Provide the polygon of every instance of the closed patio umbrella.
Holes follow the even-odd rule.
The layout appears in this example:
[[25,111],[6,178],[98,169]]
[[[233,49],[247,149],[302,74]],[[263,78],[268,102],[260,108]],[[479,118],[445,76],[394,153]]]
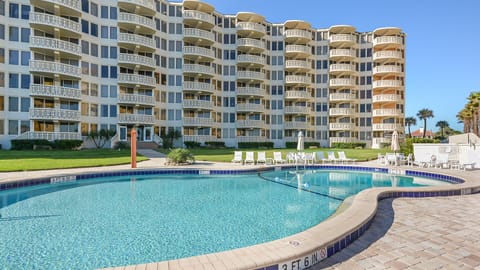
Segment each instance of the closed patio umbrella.
[[304,149],[304,137],[302,132],[301,130],[298,134],[298,138],[297,151],[303,151]]
[[391,142],[391,150],[395,152],[399,151],[400,149],[398,134],[397,130],[396,132],[395,130],[392,135]]

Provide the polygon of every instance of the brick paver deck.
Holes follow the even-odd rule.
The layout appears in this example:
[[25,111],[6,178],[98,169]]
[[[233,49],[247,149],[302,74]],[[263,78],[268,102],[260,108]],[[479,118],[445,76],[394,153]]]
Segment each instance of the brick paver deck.
[[480,193],[475,195],[413,199],[388,199],[380,202],[378,211],[370,228],[356,241],[345,249],[312,268],[312,270],[323,269],[462,269],[480,269]]

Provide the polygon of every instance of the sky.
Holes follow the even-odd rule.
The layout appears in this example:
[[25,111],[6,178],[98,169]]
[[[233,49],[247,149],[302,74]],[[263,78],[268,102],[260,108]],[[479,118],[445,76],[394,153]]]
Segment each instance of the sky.
[[[396,1],[374,0],[347,0],[339,1],[305,0],[208,0],[204,1],[214,6],[216,10],[223,14],[235,14],[242,11],[254,12],[264,16],[268,22],[282,23],[288,20],[303,20],[308,22],[315,28],[328,28],[333,25],[352,25],[360,32],[368,32],[377,28],[393,26],[401,28],[407,35],[406,44],[406,117],[416,117],[417,112],[424,108],[432,110],[435,117],[427,120],[427,129],[437,131],[435,124],[439,121],[447,121],[452,128],[463,131],[463,125],[458,122],[456,115],[466,104],[468,95],[474,91],[480,91],[480,0],[408,0]],[[417,117],[417,125],[412,127],[412,131],[424,125]]]

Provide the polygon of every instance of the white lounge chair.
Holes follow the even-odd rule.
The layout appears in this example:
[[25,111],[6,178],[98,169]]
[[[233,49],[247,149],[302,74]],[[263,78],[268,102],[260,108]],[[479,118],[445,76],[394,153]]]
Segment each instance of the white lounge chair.
[[295,163],[296,161],[296,154],[292,152],[288,152],[286,156],[287,163]]
[[322,164],[326,162],[327,160],[324,155],[324,152],[322,151],[318,151],[316,152],[315,153],[315,161],[317,162],[321,162]]
[[280,152],[275,152],[273,153],[274,159],[273,157],[273,162],[276,164],[280,163],[283,164],[286,162],[282,157],[282,153]]
[[305,153],[304,156],[304,160],[306,164],[312,164],[312,166],[315,162],[315,154],[313,153]]
[[345,152],[343,151],[339,151],[338,154],[339,158],[337,159],[341,162],[344,163],[352,162],[353,164],[356,160],[357,159],[347,158]]
[[262,163],[265,164],[267,163],[266,154],[266,152],[264,151],[260,151],[262,152],[257,152],[257,159],[256,164]]
[[232,163],[242,163],[243,165],[242,152],[243,151],[235,151],[234,154],[234,158],[232,159]]
[[246,152],[246,157],[244,161],[245,165],[246,164],[250,163],[255,164],[254,156],[254,152],[252,151],[248,151],[250,152]]
[[330,151],[327,154],[328,157],[328,161],[333,163],[337,163],[339,161],[336,157],[334,152]]

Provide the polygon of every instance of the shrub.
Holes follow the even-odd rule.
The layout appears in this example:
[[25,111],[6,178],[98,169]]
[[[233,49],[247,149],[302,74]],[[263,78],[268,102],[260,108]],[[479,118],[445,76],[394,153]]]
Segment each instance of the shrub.
[[118,150],[122,150],[129,149],[130,147],[128,143],[124,141],[119,141],[115,143],[114,148],[114,149]]
[[401,147],[401,152],[407,155],[411,153],[413,154],[413,144],[416,143],[440,143],[440,140],[436,139],[422,138],[408,138],[405,140],[405,144],[402,144]]
[[34,146],[34,145],[43,146],[47,146],[52,147],[52,142],[51,144],[48,140],[36,139],[29,139],[23,140],[25,139],[21,139],[19,140],[12,140],[11,143],[12,144],[11,149],[14,150],[33,150]]
[[82,145],[83,141],[81,140],[56,140],[53,142],[53,146],[55,149],[64,150],[71,150],[79,148]]
[[196,148],[200,147],[200,143],[199,142],[191,141],[185,141],[184,143],[186,147],[187,148],[191,149],[192,148]]
[[180,148],[176,148],[178,149],[173,149],[168,155],[167,157],[169,162],[178,165],[176,164],[194,163],[195,159],[193,155],[189,150]]
[[[305,142],[304,144],[304,148],[308,148],[313,146],[316,147],[320,147],[320,143],[318,142]],[[286,148],[297,148],[298,142],[286,142]]]
[[274,143],[272,142],[239,142],[238,144],[238,148],[273,148]]
[[358,142],[353,142],[351,143],[333,143],[332,146],[334,148],[347,149],[364,148],[366,147],[366,143]]
[[205,145],[210,147],[219,148],[224,148],[225,146],[225,142],[219,141],[208,141],[204,143],[206,144]]

